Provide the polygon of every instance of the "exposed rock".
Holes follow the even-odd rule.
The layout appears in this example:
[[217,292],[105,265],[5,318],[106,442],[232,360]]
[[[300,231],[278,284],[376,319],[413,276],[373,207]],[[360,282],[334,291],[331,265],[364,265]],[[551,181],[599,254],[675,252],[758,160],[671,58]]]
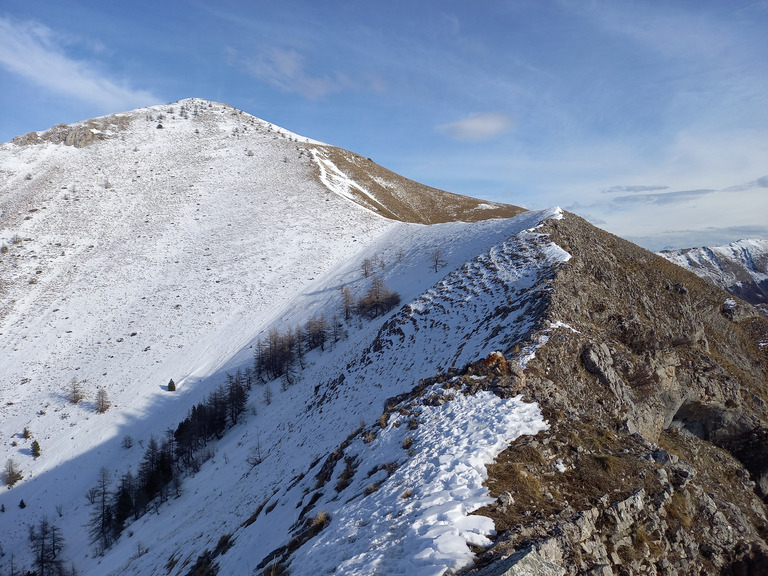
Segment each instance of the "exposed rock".
[[552,428],[535,439],[518,438],[489,469],[489,486],[499,502],[477,512],[493,518],[500,533],[494,546],[479,557],[480,566],[501,563],[509,571],[509,562],[536,551],[538,557],[575,575],[641,574],[670,576],[694,574],[758,574],[768,558],[768,510],[762,497],[768,492],[768,347],[768,322],[744,302],[723,308],[729,296],[720,289],[642,249],[595,228],[569,213],[561,221],[550,221],[540,228],[573,256],[557,273],[540,329],[561,321],[575,330],[563,338],[550,338],[527,365],[521,389],[529,400],[538,401]]
[[527,549],[507,557],[479,572],[477,576],[564,576],[566,573],[565,569],[542,558],[538,551],[532,547],[527,548]]
[[126,128],[130,124],[129,116],[117,114],[89,120],[83,123],[73,124],[59,124],[43,132],[32,132],[13,138],[12,142],[17,145],[22,146],[39,144],[47,142],[80,148],[87,146],[97,141],[114,137],[116,133]]

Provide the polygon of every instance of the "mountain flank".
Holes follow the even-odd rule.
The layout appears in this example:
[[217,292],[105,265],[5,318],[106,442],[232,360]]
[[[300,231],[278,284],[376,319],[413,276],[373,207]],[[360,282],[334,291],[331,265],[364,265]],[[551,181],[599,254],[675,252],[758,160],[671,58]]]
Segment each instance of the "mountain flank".
[[477,574],[763,574],[768,568],[768,524],[765,505],[768,488],[768,321],[747,304],[740,301],[736,315],[728,302],[728,294],[664,259],[594,227],[570,213],[561,220],[545,222],[541,230],[573,257],[556,271],[542,325],[558,322],[569,326],[552,336],[525,368],[524,398],[538,402],[551,428],[535,437],[520,437],[490,466],[488,485],[498,502],[477,512],[492,516],[500,533],[495,545],[479,557],[490,565]]
[[[675,264],[556,208],[536,212],[454,195],[409,181],[351,152],[303,137],[223,104],[191,99],[27,134],[0,146],[0,463],[12,463],[0,501],[0,576],[48,562],[34,535],[50,529],[67,543],[54,553],[82,574],[147,575],[251,574],[576,575],[760,575],[768,573],[768,320],[756,308]],[[99,511],[121,513],[119,526]]]
[[342,182],[355,182],[344,190],[348,198],[385,217],[400,221],[427,224],[455,221],[473,222],[490,218],[511,218],[525,210],[515,206],[492,202],[442,191],[404,178],[358,155],[336,147],[316,147],[313,151],[324,181],[336,179]]
[[[232,128],[232,135],[244,136],[249,126],[272,133],[274,137],[310,145],[309,149],[296,148],[303,157],[302,150],[317,162],[315,177],[334,191],[384,217],[406,222],[429,224],[453,221],[477,221],[492,218],[510,218],[525,210],[519,207],[451,193],[424,185],[403,177],[378,165],[371,160],[340,148],[302,137],[227,105],[199,99],[185,99],[169,106],[110,115],[70,125],[62,124],[42,132],[32,132],[12,139],[15,145],[26,146],[50,143],[81,148],[114,138],[125,138],[124,132],[137,122],[157,122],[156,129],[160,130],[174,127],[179,121],[188,120],[194,125],[203,126],[222,114],[236,117],[240,125]],[[293,151],[287,151],[282,161],[287,162]],[[200,136],[199,127],[195,135]]]

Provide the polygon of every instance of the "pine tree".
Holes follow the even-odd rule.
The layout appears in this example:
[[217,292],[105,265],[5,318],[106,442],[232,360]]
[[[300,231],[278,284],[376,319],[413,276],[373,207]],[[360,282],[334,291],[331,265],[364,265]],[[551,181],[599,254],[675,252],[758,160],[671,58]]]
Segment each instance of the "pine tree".
[[363,297],[361,297],[357,304],[358,313],[365,318],[372,319],[389,311],[400,303],[400,298],[399,294],[389,289],[378,275],[374,275],[369,289]]
[[38,526],[29,526],[29,543],[37,576],[58,576],[63,574],[63,559],[61,553],[64,547],[64,539],[59,528],[43,517]]
[[295,329],[294,336],[296,357],[299,363],[299,367],[303,370],[305,368],[304,357],[304,353],[305,343],[306,337],[304,331],[300,325],[297,325]]
[[3,470],[4,482],[9,488],[16,484],[20,480],[24,477],[23,476],[16,463],[13,459],[9,459],[6,463]]
[[37,459],[41,454],[41,449],[39,444],[37,440],[34,440],[31,446],[32,456],[33,454],[34,459]]
[[173,392],[176,391],[176,387],[175,383],[173,379],[170,379],[169,383],[167,388],[169,392]]
[[353,316],[355,308],[355,300],[351,290],[348,285],[343,285],[340,289],[342,298],[341,309],[345,321],[349,322]]
[[431,252],[430,256],[431,266],[436,273],[440,267],[444,265],[446,261],[443,258],[443,251],[441,247],[437,247]]
[[91,542],[96,545],[98,551],[101,555],[112,544],[114,532],[114,516],[111,504],[111,493],[109,488],[110,480],[110,474],[107,468],[101,467],[95,488],[95,498],[93,504],[94,508],[92,512],[89,527],[89,533],[91,538]]
[[78,381],[76,377],[73,377],[69,385],[69,391],[70,403],[77,404],[84,399],[85,396],[82,384]]
[[228,383],[227,390],[227,396],[228,414],[232,425],[237,424],[239,417],[245,410],[247,395],[244,387],[242,383],[243,378],[239,369],[233,379]]
[[373,266],[374,264],[372,260],[366,257],[362,262],[361,267],[364,277],[364,278],[368,278],[371,274],[373,270]]
[[107,411],[111,405],[107,392],[104,388],[99,388],[97,392],[95,405],[98,412],[103,413]]

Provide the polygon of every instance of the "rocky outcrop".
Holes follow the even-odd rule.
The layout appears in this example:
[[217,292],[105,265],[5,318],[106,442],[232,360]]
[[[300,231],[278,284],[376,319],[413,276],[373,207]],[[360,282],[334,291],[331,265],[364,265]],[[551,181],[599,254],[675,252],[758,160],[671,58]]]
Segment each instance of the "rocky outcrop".
[[555,276],[543,326],[566,325],[571,329],[555,331],[527,365],[521,387],[528,400],[538,401],[552,429],[533,438],[519,438],[489,470],[488,486],[499,501],[477,513],[493,517],[499,532],[496,544],[480,557],[477,574],[516,574],[517,558],[546,562],[574,574],[768,574],[768,389],[768,321],[746,302],[727,307],[728,293],[647,251],[597,229],[569,213],[563,220],[547,222],[541,229],[573,256]]
[[47,142],[80,148],[90,145],[98,141],[114,137],[116,133],[126,128],[130,122],[130,118],[125,115],[114,115],[93,119],[83,123],[73,124],[59,124],[43,132],[32,132],[15,137],[12,141],[15,145],[23,146],[39,144]]

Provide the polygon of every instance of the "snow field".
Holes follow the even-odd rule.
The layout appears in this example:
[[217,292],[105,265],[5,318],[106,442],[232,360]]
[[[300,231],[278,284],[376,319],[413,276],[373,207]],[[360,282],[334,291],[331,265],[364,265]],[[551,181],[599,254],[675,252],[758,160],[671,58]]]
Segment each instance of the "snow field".
[[[410,390],[420,378],[475,360],[528,334],[534,325],[534,296],[546,288],[546,275],[568,256],[531,230],[544,219],[558,217],[559,209],[521,214],[516,219],[426,226],[390,222],[369,212],[317,181],[309,152],[312,142],[218,104],[189,119],[172,118],[165,107],[144,111],[112,139],[81,150],[47,143],[31,147],[0,146],[0,170],[7,180],[0,192],[0,244],[17,234],[27,239],[0,260],[5,298],[0,308],[0,461],[12,457],[20,463],[25,479],[0,495],[7,512],[0,516],[0,545],[24,563],[27,527],[44,515],[61,527],[67,541],[66,555],[82,574],[165,574],[169,558],[179,558],[176,575],[225,534],[233,534],[234,547],[218,559],[222,574],[249,574],[266,554],[286,543],[317,471],[310,464],[332,452],[362,422],[376,421],[386,398]],[[355,526],[329,491],[323,496],[333,519],[316,541],[339,531],[339,545],[313,552],[327,565],[349,561],[348,574],[370,538],[378,547],[362,558],[389,574],[390,565],[424,574],[428,563],[450,567],[468,561],[466,542],[482,543],[493,527],[465,513],[485,503],[484,464],[519,431],[541,426],[535,408],[498,404],[499,399],[458,397],[442,406],[424,410],[410,460],[402,447],[404,428],[389,424],[376,445],[354,444],[372,468],[398,453],[403,463],[388,479],[381,470],[369,479],[363,463],[347,493],[381,481],[379,489],[348,504],[369,515],[368,526]],[[90,511],[84,496],[104,465],[116,479],[141,459],[140,441],[163,434],[236,369],[250,365],[254,343],[273,326],[283,330],[338,306],[340,285],[349,285],[357,297],[368,288],[359,268],[363,258],[374,258],[384,283],[401,294],[404,307],[388,319],[345,326],[349,336],[324,353],[312,352],[293,386],[284,391],[273,381],[274,403],[264,407],[258,385],[251,393],[249,415],[215,446],[215,457],[185,481],[182,496],[134,522],[103,558],[94,556],[85,531]],[[66,386],[73,376],[87,383],[89,393],[103,385],[114,405],[106,414],[95,414],[91,396],[77,406],[67,403]],[[253,469],[245,462],[250,448],[257,442],[264,448],[264,462]],[[276,505],[249,526],[242,525],[265,500]],[[430,268],[430,251],[440,246],[445,263],[437,272]],[[44,454],[35,461],[28,452],[32,439],[39,439]],[[166,113],[162,131],[141,115]],[[304,570],[304,548],[293,558],[292,569]],[[131,451],[120,447],[125,434],[137,441]],[[25,425],[33,431],[29,442],[17,436]],[[163,388],[172,377],[179,387],[173,395]],[[415,490],[428,475],[429,489]],[[349,543],[352,527],[362,532]],[[400,498],[409,485],[412,497]]]

